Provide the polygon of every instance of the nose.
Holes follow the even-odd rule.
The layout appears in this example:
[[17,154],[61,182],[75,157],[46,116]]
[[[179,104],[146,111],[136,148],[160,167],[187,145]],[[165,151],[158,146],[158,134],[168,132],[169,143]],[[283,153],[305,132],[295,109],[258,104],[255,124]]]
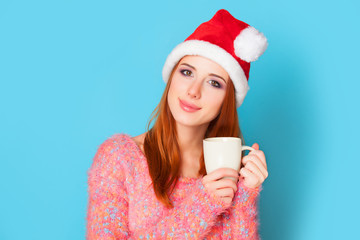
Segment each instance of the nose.
[[190,97],[195,99],[199,99],[201,96],[201,85],[202,81],[194,81],[189,87],[187,95]]

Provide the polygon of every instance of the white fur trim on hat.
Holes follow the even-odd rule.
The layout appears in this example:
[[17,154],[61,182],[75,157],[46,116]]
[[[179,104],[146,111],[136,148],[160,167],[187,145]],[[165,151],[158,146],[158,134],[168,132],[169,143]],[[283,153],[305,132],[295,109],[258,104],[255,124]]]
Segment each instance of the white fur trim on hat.
[[247,28],[241,31],[234,41],[234,47],[235,53],[238,57],[247,62],[252,62],[258,59],[258,57],[262,55],[266,49],[268,45],[266,37],[260,32],[252,26],[248,26]]
[[248,85],[247,79],[241,67],[237,61],[233,57],[233,56],[223,49],[216,45],[205,41],[199,40],[188,40],[177,45],[168,56],[165,62],[162,72],[163,79],[166,84],[168,80],[174,67],[178,62],[181,58],[187,55],[197,55],[205,57],[217,63],[225,69],[229,75],[234,85],[235,89],[236,103],[236,107],[239,107],[243,102],[248,90],[250,89]]

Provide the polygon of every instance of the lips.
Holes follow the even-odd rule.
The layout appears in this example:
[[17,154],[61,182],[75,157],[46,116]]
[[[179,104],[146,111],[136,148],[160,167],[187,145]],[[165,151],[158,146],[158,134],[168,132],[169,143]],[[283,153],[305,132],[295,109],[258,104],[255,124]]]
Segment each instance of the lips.
[[179,99],[180,105],[183,110],[189,112],[194,112],[199,110],[202,109],[193,104],[187,102],[183,100]]

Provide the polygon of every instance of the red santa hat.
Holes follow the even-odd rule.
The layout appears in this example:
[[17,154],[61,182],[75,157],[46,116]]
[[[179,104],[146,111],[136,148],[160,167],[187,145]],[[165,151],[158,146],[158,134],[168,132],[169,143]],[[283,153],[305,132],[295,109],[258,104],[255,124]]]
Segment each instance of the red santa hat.
[[224,68],[229,75],[235,87],[236,105],[238,107],[242,104],[248,90],[250,89],[248,83],[250,67],[250,63],[256,60],[263,54],[266,49],[268,44],[265,36],[255,28],[233,17],[227,10],[221,9],[208,21],[203,23],[183,42],[176,46],[168,56],[165,62],[162,73],[164,82],[167,82],[174,67],[181,58],[187,55],[197,55],[205,57],[215,62]]

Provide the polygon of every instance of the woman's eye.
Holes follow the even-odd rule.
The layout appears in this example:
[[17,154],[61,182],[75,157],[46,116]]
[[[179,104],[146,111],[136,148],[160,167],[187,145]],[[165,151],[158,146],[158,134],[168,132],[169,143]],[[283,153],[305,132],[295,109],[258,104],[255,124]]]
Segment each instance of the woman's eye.
[[209,81],[212,86],[219,88],[221,88],[221,85],[219,84],[220,83],[214,80],[211,80]]
[[186,76],[191,76],[192,74],[192,72],[188,70],[181,70],[181,73]]

